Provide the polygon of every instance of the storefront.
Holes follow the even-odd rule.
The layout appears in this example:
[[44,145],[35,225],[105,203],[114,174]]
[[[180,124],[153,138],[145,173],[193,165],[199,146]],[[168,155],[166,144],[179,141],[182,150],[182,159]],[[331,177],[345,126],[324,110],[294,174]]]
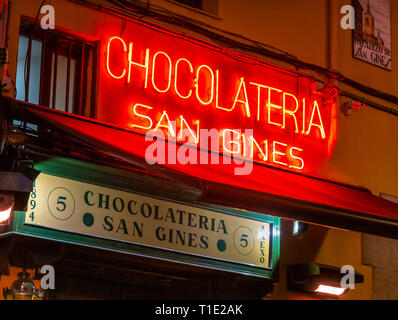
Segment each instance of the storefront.
[[[97,150],[91,149],[97,159],[96,163],[65,157],[34,152],[30,154],[36,163],[32,171],[36,177],[28,202],[27,211],[14,211],[4,235],[5,245],[10,264],[30,269],[52,264],[56,269],[57,288],[55,298],[99,298],[114,299],[127,298],[184,297],[188,298],[245,297],[258,298],[264,294],[264,290],[271,290],[279,255],[279,218],[213,205],[200,204],[195,201],[198,190],[179,181],[145,174],[139,169],[114,158],[105,157]],[[35,122],[33,114],[27,114],[30,125],[43,126],[43,121]],[[260,292],[255,289],[256,284],[260,284]],[[54,134],[58,130],[52,126],[51,130]]]
[[[280,279],[281,221],[300,221],[296,227],[306,227],[304,223],[398,238],[398,205],[374,195],[367,189],[328,179],[321,176],[333,155],[338,137],[338,112],[339,90],[297,71],[293,71],[152,22],[147,22],[107,6],[87,5],[73,1],[73,7],[80,10],[78,16],[87,15],[92,23],[45,30],[37,27],[38,22],[21,7],[15,6],[20,18],[18,38],[18,66],[25,65],[24,92],[18,92],[16,99],[2,98],[5,139],[3,150],[4,177],[1,187],[13,209],[1,225],[1,274],[10,277],[10,270],[28,269],[35,284],[39,288],[40,268],[45,265],[54,267],[56,288],[45,292],[45,299],[257,299],[271,296]],[[313,292],[322,286],[339,287],[340,269],[297,259],[297,264],[316,266],[308,273],[316,279]],[[366,282],[366,277],[356,271],[355,282]],[[327,298],[333,296],[319,293],[312,297]],[[284,270],[297,270],[283,264]]]

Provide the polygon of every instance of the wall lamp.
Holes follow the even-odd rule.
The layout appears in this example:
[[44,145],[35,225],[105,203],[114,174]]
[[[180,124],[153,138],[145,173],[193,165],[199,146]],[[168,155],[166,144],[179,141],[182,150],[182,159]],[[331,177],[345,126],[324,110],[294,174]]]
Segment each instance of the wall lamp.
[[293,221],[292,237],[300,239],[303,238],[304,233],[308,230],[308,224],[300,221],[295,220],[297,221]]
[[[20,211],[24,211],[30,193],[33,189],[33,181],[37,176],[39,172],[36,170],[38,173],[31,171],[35,169],[30,169],[29,174],[32,178],[28,178],[25,174],[20,172],[0,171],[0,195],[9,195],[13,197],[14,201],[14,209]],[[0,210],[3,210],[2,206]]]
[[[311,262],[310,263],[291,265],[287,266],[287,290],[310,294],[317,296],[328,297],[337,297],[347,293],[349,289],[341,287],[341,279],[345,274],[340,273],[340,268],[332,266],[324,265]],[[355,272],[353,283],[361,283],[364,281],[364,277],[359,273]]]
[[33,182],[26,176],[22,173],[18,172],[0,171],[0,233],[8,232],[11,227],[12,215],[14,210],[17,211],[21,211],[25,210],[30,192],[33,190]]
[[352,111],[355,110],[359,110],[364,107],[365,107],[365,103],[351,100],[343,103],[342,108],[344,115],[347,116],[351,115]]
[[0,193],[0,226],[4,225],[8,225],[9,221],[10,216],[11,218],[11,213],[13,209],[14,204],[14,200],[13,196],[5,193]]
[[30,275],[24,268],[23,271],[18,273],[18,279],[14,281],[10,289],[8,288],[3,288],[3,295],[6,300],[43,300],[44,296],[44,292],[41,290],[37,290],[33,281],[30,277]]

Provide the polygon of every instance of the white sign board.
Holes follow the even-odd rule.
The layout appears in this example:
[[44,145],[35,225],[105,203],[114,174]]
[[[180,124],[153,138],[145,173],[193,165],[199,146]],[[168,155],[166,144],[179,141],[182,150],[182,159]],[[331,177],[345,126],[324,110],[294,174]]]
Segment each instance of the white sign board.
[[35,181],[33,192],[30,195],[25,222],[27,224],[80,234],[169,250],[263,268],[270,268],[271,247],[270,242],[272,224],[224,213],[132,193],[41,173]]

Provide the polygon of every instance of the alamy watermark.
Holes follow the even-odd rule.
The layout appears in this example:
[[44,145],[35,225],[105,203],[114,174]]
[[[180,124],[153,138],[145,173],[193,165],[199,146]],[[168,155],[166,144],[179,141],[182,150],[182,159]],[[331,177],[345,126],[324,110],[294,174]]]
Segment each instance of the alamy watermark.
[[341,279],[340,284],[341,287],[347,289],[355,289],[355,270],[353,266],[349,265],[345,265],[341,267],[340,272],[341,274],[345,274],[344,275]]
[[253,136],[253,129],[233,129],[235,130],[227,129],[222,130],[212,129],[201,129],[194,133],[188,129],[181,130],[177,135],[173,133],[176,131],[168,130],[172,133],[166,136],[160,129],[147,131],[145,141],[153,142],[146,148],[145,155],[145,159],[147,163],[151,165],[158,164],[180,164],[184,165],[191,164],[223,164],[234,165],[234,175],[250,175],[253,169],[253,160],[254,146],[253,139],[249,138]]
[[55,10],[53,6],[51,5],[45,5],[41,7],[40,12],[40,13],[44,14],[40,21],[41,28],[45,30],[50,29],[55,29]]
[[39,272],[42,274],[42,277],[40,281],[40,285],[41,289],[45,290],[50,289],[55,289],[55,271],[53,266],[49,265],[45,265],[41,267]]
[[345,30],[350,29],[352,30],[355,29],[355,10],[353,6],[349,5],[343,5],[340,10],[340,14],[344,14],[345,15],[341,18],[340,23],[341,28]]

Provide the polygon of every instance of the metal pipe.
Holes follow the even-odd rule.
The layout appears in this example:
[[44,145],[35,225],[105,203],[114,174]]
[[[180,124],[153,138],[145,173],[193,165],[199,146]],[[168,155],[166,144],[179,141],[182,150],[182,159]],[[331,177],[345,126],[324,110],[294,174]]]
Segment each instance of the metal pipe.
[[398,116],[398,109],[393,108],[382,105],[375,102],[359,96],[345,91],[340,91],[340,95],[343,96],[347,97],[351,99],[355,100],[359,102],[362,102],[369,106],[374,108],[380,111],[386,112],[396,116]]

